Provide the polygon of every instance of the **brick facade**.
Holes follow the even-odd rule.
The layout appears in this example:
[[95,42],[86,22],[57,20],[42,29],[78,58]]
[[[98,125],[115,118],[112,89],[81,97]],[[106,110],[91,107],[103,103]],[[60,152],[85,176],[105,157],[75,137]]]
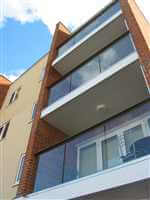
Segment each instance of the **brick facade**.
[[22,175],[18,189],[17,196],[24,196],[32,192],[33,192],[34,183],[35,179],[37,164],[37,158],[36,153],[51,146],[63,141],[65,137],[65,136],[61,131],[47,124],[47,123],[40,119],[40,115],[43,108],[47,105],[48,97],[48,87],[52,84],[54,83],[61,78],[61,75],[53,69],[51,65],[56,56],[58,46],[67,39],[68,39],[70,32],[59,22],[56,27],[56,31],[55,31],[51,48],[45,72],[45,76],[42,84],[36,111],[36,114],[34,119],[30,136],[27,149],[26,154],[24,165],[24,169]]
[[0,110],[2,106],[5,98],[7,94],[9,87],[11,83],[8,79],[1,75],[0,76]]

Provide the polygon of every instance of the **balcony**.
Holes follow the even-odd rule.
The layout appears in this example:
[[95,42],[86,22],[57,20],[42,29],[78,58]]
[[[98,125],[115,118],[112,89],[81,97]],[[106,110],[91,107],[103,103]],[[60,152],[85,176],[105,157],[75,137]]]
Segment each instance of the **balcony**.
[[72,35],[71,39],[58,49],[58,57],[54,61],[52,65],[60,74],[64,75],[76,68],[79,65],[93,55],[104,48],[115,40],[120,37],[128,31],[123,18],[122,12],[120,9],[120,5],[118,1],[111,5],[105,10],[98,15],[76,33]]
[[41,199],[71,199],[90,194],[107,190],[140,181],[150,179],[149,166],[150,168],[150,119],[149,115],[150,111],[150,101],[134,108],[129,111],[118,116],[94,128],[88,130],[73,139],[70,139],[56,147],[50,149],[44,152],[42,152],[38,155],[39,159],[35,184],[34,193],[30,195],[30,198]]
[[130,38],[129,33],[116,41],[97,55],[93,57],[51,88],[50,87],[49,104],[42,112],[41,117],[49,123],[61,130],[66,134],[70,136],[74,135],[107,119],[149,98],[149,94],[140,64],[138,58],[138,56]]

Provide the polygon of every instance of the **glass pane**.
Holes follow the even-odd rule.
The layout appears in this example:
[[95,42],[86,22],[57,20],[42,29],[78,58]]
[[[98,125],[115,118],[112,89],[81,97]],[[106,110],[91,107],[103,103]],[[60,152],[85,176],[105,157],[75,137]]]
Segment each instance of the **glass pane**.
[[100,54],[100,62],[101,70],[104,71],[110,68],[111,66],[127,56],[132,52],[134,51],[134,48],[130,39],[129,35],[126,36],[117,41],[108,48],[101,53]]
[[99,63],[99,59],[100,58],[96,57],[95,58],[91,60],[85,64],[80,68],[72,74],[71,89],[72,90],[76,89],[77,88],[84,83],[94,78],[100,73]]
[[34,191],[38,191],[44,189],[54,186],[55,186],[62,183],[63,172],[64,156],[64,145],[62,145],[60,146],[47,152],[40,154],[39,159],[38,165],[36,178],[35,183]]
[[63,46],[59,48],[58,52],[58,56],[60,56],[64,53],[70,48],[74,45],[74,38],[71,39],[63,45]]
[[79,166],[79,177],[83,177],[94,173],[97,171],[97,162],[96,147],[96,143],[93,144],[88,146],[80,149],[80,153]]
[[53,103],[57,100],[66,95],[70,92],[70,81],[71,79],[69,75],[67,78],[61,81],[53,87],[51,88],[50,88],[48,103],[49,105]]
[[113,167],[120,164],[121,163],[119,151],[119,145],[117,136],[113,136],[115,137],[112,137],[103,141],[102,144],[102,150],[103,164],[103,168],[106,169]]
[[126,147],[127,153],[131,152],[130,151],[131,145],[133,144],[140,139],[144,137],[144,135],[143,130],[141,125],[139,125],[135,127],[128,130],[124,131],[124,135]]

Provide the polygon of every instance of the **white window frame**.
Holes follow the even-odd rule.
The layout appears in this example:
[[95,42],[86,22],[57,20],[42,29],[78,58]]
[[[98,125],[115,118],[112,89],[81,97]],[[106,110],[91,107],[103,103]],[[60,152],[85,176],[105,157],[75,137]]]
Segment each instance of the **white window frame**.
[[97,171],[102,171],[104,170],[102,154],[102,141],[104,141],[112,137],[117,136],[118,140],[118,144],[119,144],[118,148],[120,156],[120,160],[123,162],[122,158],[121,157],[126,155],[127,153],[125,143],[124,135],[124,131],[128,130],[135,127],[139,125],[141,125],[143,131],[144,137],[146,137],[150,136],[150,128],[148,124],[148,120],[150,119],[150,115],[143,117],[143,119],[135,118],[134,120],[130,120],[132,121],[126,123],[118,129],[113,130],[105,135],[104,136],[104,132],[101,133],[102,136],[98,136],[90,140],[88,138],[87,142],[82,143],[77,146],[77,171],[78,173],[77,178],[81,178],[79,177],[80,163],[80,151],[81,149],[90,145],[96,143],[97,164]]
[[32,116],[31,117],[33,121],[35,117],[35,111],[37,104],[35,102],[32,107]]
[[46,67],[43,67],[40,74],[40,80],[38,81],[42,81],[43,80],[45,75]]
[[[20,157],[18,165],[17,172],[15,179],[15,185],[18,185],[20,181],[19,177],[20,173],[21,173],[22,176],[22,174],[24,163],[25,153],[22,153]],[[21,179],[21,175],[20,177]]]
[[[9,104],[13,103],[17,99],[17,97],[21,88],[18,88],[17,90],[12,93],[11,97],[10,97]],[[14,94],[13,98],[12,98],[12,95]],[[10,101],[10,100],[12,100]],[[11,98],[12,98],[12,99]]]
[[7,126],[10,122],[9,121],[4,123],[0,126],[1,129],[2,127],[2,130],[0,134],[0,142],[3,138],[4,140],[3,136]]

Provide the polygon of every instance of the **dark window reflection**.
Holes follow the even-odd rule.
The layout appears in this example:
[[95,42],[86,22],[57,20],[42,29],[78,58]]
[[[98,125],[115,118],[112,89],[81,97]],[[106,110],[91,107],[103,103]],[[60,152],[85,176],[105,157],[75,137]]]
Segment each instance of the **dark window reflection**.
[[128,34],[127,36],[126,36],[119,40],[111,46],[105,50],[101,53],[100,53],[99,57],[100,55],[100,62],[101,70],[104,71],[111,67],[111,66],[127,56],[134,51],[134,47],[133,46],[130,38]]
[[49,90],[50,91],[49,95],[48,104],[52,104],[54,102],[64,96],[70,92],[70,84],[71,78],[69,75],[68,77],[61,81]]
[[35,183],[34,192],[44,189],[61,184],[62,182],[63,172],[64,154],[64,145],[62,145],[50,151],[43,153],[39,156],[39,161],[37,171],[36,179]]
[[99,62],[99,58],[97,57],[94,58],[85,64],[80,68],[73,73],[72,75],[71,86],[71,90],[73,90],[77,88],[84,83],[96,77],[100,72]]

